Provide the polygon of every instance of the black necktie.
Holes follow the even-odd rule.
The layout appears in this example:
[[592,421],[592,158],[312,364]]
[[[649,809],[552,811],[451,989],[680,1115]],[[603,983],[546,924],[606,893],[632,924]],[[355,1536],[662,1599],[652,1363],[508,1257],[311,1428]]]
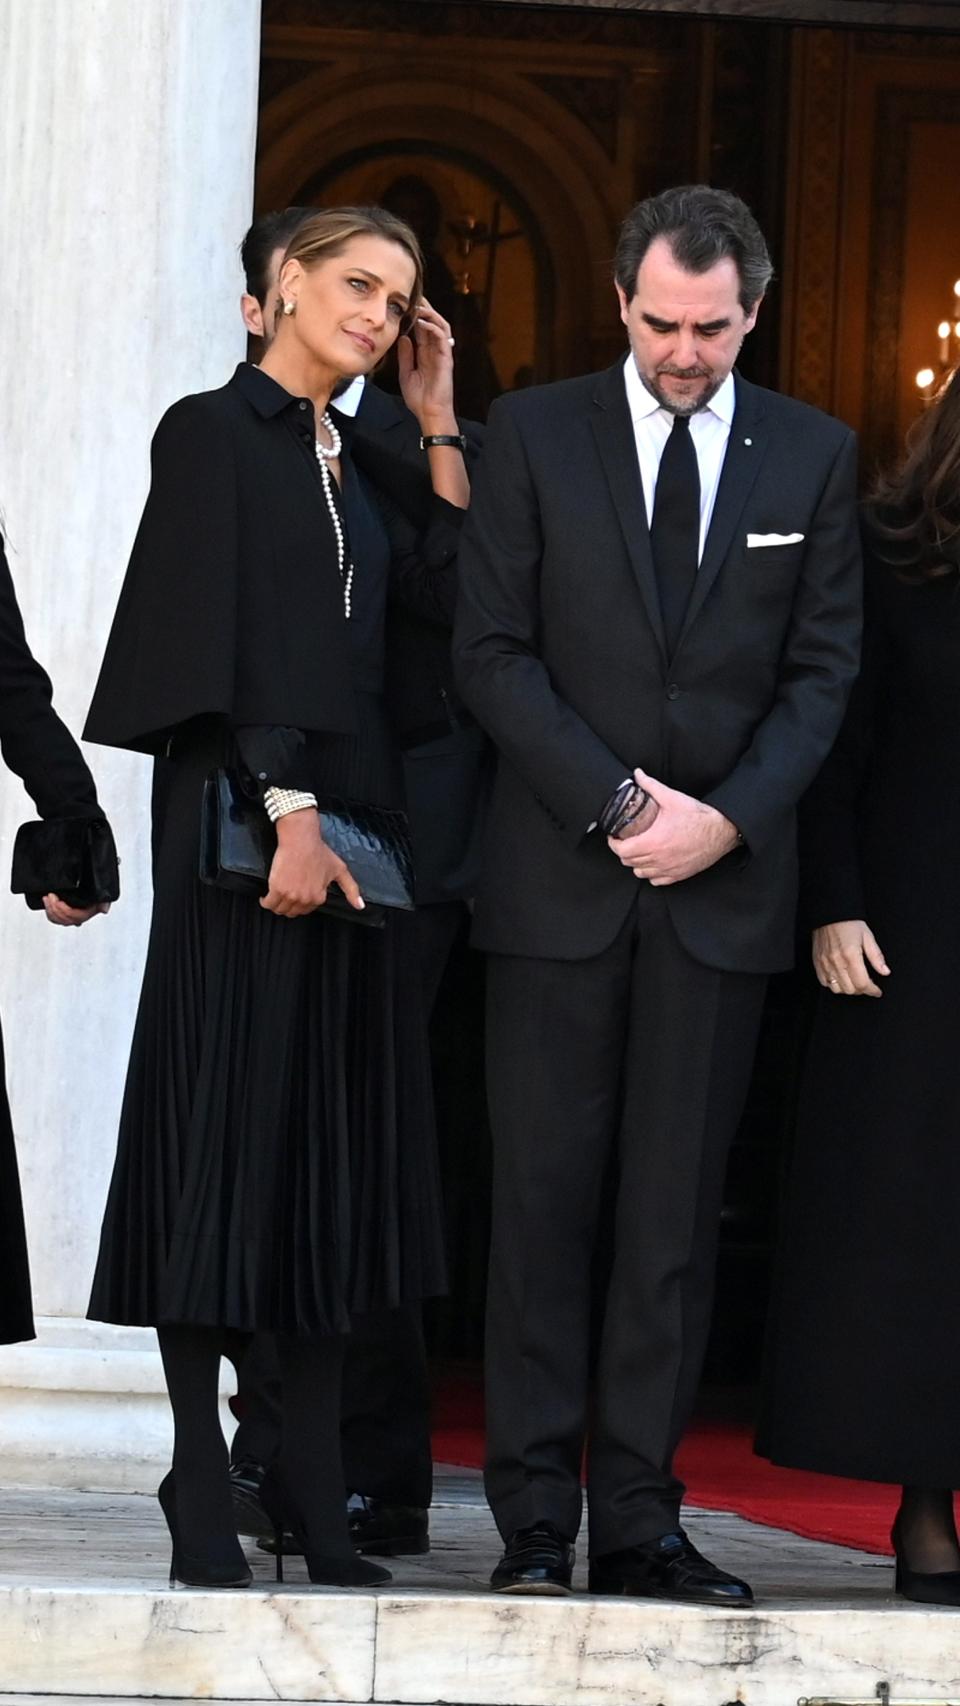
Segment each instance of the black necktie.
[[700,519],[700,483],[696,451],[692,440],[689,417],[675,414],[672,429],[661,458],[656,486],[650,536],[668,652],[671,657],[675,651],[698,570]]

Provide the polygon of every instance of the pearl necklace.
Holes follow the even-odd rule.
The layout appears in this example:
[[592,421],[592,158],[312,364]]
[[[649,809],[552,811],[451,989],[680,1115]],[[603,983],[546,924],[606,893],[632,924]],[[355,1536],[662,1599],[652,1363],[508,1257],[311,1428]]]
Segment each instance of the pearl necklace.
[[331,440],[329,447],[315,439],[315,451],[320,470],[326,502],[337,543],[338,569],[343,586],[345,619],[350,620],[352,609],[352,590],[354,574],[354,563],[347,560],[346,546],[340,513],[333,491],[333,476],[328,462],[338,458],[342,450],[342,439],[328,411],[321,416],[321,424],[326,428]]

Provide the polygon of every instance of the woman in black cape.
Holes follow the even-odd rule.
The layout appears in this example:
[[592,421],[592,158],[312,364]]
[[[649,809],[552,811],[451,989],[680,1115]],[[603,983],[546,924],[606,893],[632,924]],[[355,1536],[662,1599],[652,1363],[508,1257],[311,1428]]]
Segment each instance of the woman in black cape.
[[[4,548],[0,538],[0,747],[5,765],[21,779],[42,818],[101,818],[94,781],[75,741],[53,708],[51,682],[29,649]],[[14,1137],[5,1087],[3,1048],[0,1037],[0,1299],[0,1344],[32,1339],[34,1334],[27,1253]],[[51,923],[78,926],[107,906],[74,910],[50,893],[44,897],[44,909]]]
[[[284,1394],[282,1445],[260,1494],[276,1526],[295,1532],[314,1582],[357,1584],[389,1580],[387,1572],[356,1556],[349,1542],[339,1447],[339,1374],[352,1315],[407,1303],[443,1289],[443,1236],[433,1143],[431,1089],[413,916],[395,913],[380,930],[324,913],[332,882],[356,910],[363,905],[353,876],[323,840],[315,799],[324,794],[386,806],[402,805],[402,779],[383,700],[385,599],[398,564],[425,546],[379,498],[326,408],[338,380],[370,372],[408,326],[400,352],[424,434],[448,441],[429,455],[436,495],[431,527],[452,532],[467,487],[453,410],[449,328],[421,302],[421,264],[414,234],[382,209],[346,209],[322,211],[298,229],[284,259],[276,335],[259,369],[243,363],[226,387],[180,400],[163,418],[153,442],[151,487],[87,726],[88,738],[154,753],[154,918],[91,1307],[94,1318],[156,1326],[174,1415],[174,1459],[159,1494],[174,1542],[173,1574],[198,1585],[245,1586],[251,1578],[234,1530],[227,1457],[216,1405],[220,1353],[238,1357],[249,1333],[275,1334]],[[201,794],[206,775],[220,764],[238,765],[259,789],[279,832],[267,896],[261,901],[198,881]]]
[[957,878],[960,843],[960,372],[914,429],[905,464],[866,509],[866,623],[863,665],[837,745],[806,801],[801,820],[805,912],[813,928],[813,960],[821,992],[806,1066],[775,1294],[759,1451],[784,1465],[901,1485],[903,1491],[893,1531],[899,1593],[924,1602],[960,1605],[960,1558],[952,1494],[960,1484],[960,1308],[956,1267],[960,1218],[960,1056],[957,994],[960,930]]

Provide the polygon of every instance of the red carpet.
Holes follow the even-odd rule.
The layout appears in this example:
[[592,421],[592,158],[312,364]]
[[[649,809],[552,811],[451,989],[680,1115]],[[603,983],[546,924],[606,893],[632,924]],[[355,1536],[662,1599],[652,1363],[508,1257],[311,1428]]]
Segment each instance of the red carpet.
[[[817,1540],[828,1541],[871,1552],[890,1554],[889,1532],[897,1501],[896,1488],[776,1467],[753,1455],[751,1428],[741,1423],[699,1422],[690,1430],[678,1454],[677,1470],[686,1485],[689,1504],[735,1513],[752,1521]],[[481,1390],[476,1379],[445,1379],[436,1394],[434,1424],[434,1455],[437,1462],[472,1468],[482,1467],[484,1438]]]

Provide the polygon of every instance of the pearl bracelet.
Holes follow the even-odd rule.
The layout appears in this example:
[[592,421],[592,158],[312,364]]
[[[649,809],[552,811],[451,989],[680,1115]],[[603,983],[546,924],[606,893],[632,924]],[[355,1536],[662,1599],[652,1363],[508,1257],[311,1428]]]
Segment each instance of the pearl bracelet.
[[264,791],[264,805],[271,822],[275,822],[280,818],[293,812],[308,808],[317,808],[317,797],[313,793],[271,786]]

